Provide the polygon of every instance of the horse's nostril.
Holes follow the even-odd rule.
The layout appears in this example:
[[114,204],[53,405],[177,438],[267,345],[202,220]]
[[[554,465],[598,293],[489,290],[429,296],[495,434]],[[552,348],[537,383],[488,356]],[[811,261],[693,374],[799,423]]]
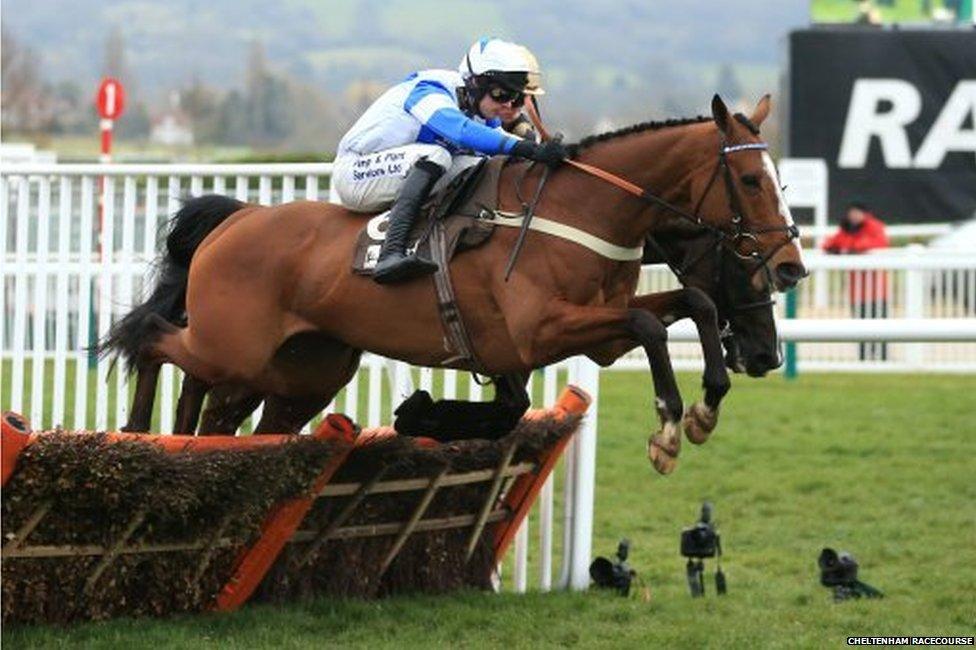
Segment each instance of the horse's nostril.
[[800,264],[789,262],[784,262],[776,266],[776,275],[781,284],[787,287],[794,287],[806,274],[806,269]]
[[757,360],[765,369],[774,369],[779,367],[782,363],[778,355],[770,353],[760,353]]
[[780,366],[781,362],[777,355],[764,352],[759,352],[748,359],[746,366],[747,373],[751,376],[758,377],[764,376],[768,372]]

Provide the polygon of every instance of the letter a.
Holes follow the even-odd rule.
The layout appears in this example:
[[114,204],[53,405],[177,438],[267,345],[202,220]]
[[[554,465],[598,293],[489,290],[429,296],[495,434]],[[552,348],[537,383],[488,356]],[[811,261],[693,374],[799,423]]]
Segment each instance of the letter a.
[[[863,168],[866,164],[872,138],[878,136],[884,161],[888,168],[910,168],[913,162],[905,126],[917,118],[921,109],[921,98],[917,89],[909,82],[897,79],[859,79],[854,83],[838,160],[839,168]],[[879,113],[878,108],[881,101],[889,101],[892,106],[890,111]]]
[[[952,151],[970,152],[976,154],[976,80],[966,80],[959,82],[943,108],[919,149],[915,158],[915,167],[934,169],[941,165],[947,152]],[[974,125],[968,129],[961,128],[970,115]]]

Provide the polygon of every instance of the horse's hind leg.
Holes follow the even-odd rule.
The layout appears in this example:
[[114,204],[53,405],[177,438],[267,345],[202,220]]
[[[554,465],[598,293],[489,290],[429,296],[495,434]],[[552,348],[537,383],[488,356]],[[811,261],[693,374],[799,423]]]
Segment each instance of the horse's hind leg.
[[120,430],[128,432],[148,432],[151,425],[151,421],[159,372],[162,364],[157,361],[151,360],[138,364],[137,370],[136,386],[128,421]]
[[266,398],[264,412],[254,433],[296,433],[331,402],[342,388],[356,375],[362,352],[336,340],[317,333],[306,333],[294,337],[284,344],[275,356],[271,378],[288,391],[289,395],[271,395]]
[[177,405],[173,434],[193,434],[196,430],[204,400],[210,387],[207,383],[187,373],[184,377]]
[[334,394],[328,395],[313,395],[296,397],[268,396],[265,401],[261,419],[254,431],[255,434],[279,434],[298,433],[304,425],[329,404]]

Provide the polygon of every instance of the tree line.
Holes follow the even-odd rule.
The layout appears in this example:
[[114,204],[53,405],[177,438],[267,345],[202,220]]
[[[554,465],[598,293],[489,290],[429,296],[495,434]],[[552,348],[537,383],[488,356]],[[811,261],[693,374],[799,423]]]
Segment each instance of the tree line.
[[[167,89],[162,97],[150,97],[139,86],[127,63],[122,33],[115,27],[106,39],[100,74],[118,78],[127,90],[126,110],[116,124],[116,137],[123,140],[148,140],[155,122],[167,116],[190,129],[196,144],[235,145],[266,149],[297,149],[320,151],[331,149],[351,121],[360,104],[368,104],[381,89],[372,84],[352,83],[345,94],[351,102],[350,110],[340,109],[319,89],[276,70],[270,65],[260,42],[252,41],[242,71],[242,84],[223,90],[194,78],[179,87]],[[49,82],[45,76],[39,54],[4,27],[2,37],[2,119],[5,139],[36,136],[42,134],[95,136],[98,132],[98,119],[94,103],[94,90],[72,80]]]

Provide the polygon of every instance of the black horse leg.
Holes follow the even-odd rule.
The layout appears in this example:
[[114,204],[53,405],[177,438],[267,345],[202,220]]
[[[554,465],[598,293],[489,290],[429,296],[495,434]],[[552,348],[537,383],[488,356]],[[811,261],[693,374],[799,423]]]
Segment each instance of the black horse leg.
[[720,332],[718,328],[716,307],[710,298],[698,288],[682,288],[674,291],[638,296],[631,300],[631,306],[647,310],[656,315],[667,325],[690,316],[696,326],[702,347],[705,366],[703,376],[704,402],[692,404],[685,415],[683,423],[689,440],[697,445],[703,443],[714,429],[717,423],[719,405],[731,386],[724,360]]
[[196,430],[205,397],[210,387],[207,383],[190,375],[185,374],[176,410],[176,420],[174,426],[174,434],[193,434]]
[[132,406],[129,412],[128,422],[122,427],[120,431],[133,432],[148,432],[150,427],[154,404],[156,388],[161,364],[155,361],[148,361],[137,366],[136,383]]
[[711,299],[703,292],[694,288],[685,288],[682,297],[688,315],[696,325],[701,343],[705,365],[703,376],[704,402],[710,409],[717,410],[722,399],[730,389],[731,385],[725,364],[717,318],[717,309]]
[[663,323],[651,313],[642,309],[628,309],[627,325],[631,335],[643,348],[648,358],[656,396],[656,408],[663,427],[648,440],[648,456],[659,473],[667,474],[674,470],[680,448],[680,423],[683,407],[667,347],[667,332]]
[[684,300],[689,314],[697,328],[702,348],[705,365],[703,376],[703,384],[704,394],[703,401],[691,405],[685,415],[683,423],[686,436],[693,444],[701,444],[705,442],[717,425],[720,403],[731,387],[724,358],[715,304],[704,293],[696,289],[689,288],[685,290]]
[[505,375],[494,378],[496,393],[493,403],[497,405],[505,418],[506,424],[504,428],[506,433],[514,427],[525,413],[531,404],[531,400],[526,389],[526,385],[528,378],[528,373],[518,373]]
[[263,394],[246,388],[228,384],[223,384],[212,387],[209,392],[206,407],[202,412],[199,429],[201,435],[216,434],[234,435],[246,419],[260,403],[263,398]]

